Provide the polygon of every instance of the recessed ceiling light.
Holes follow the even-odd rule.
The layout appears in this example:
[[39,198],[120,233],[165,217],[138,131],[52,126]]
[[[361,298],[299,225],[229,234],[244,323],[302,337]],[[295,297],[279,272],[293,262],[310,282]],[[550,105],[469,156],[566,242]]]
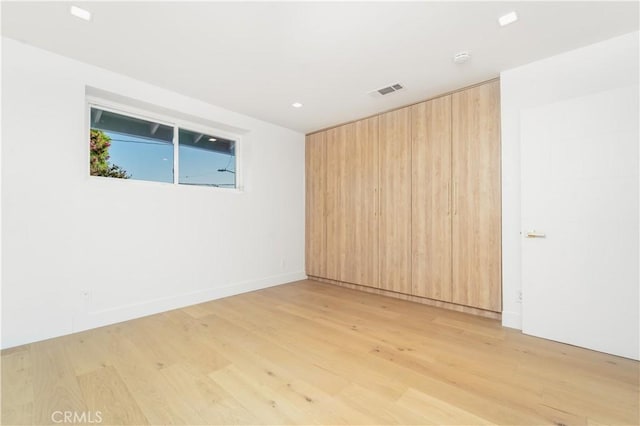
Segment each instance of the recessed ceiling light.
[[470,53],[467,51],[462,51],[457,53],[456,53],[453,58],[453,62],[457,64],[460,64],[465,62],[469,60],[470,58]]
[[91,19],[91,14],[89,11],[76,6],[71,6],[70,11],[71,14],[79,18],[88,21],[92,20]]
[[209,139],[210,142],[214,142],[218,140],[217,139],[212,137],[210,138]]
[[296,108],[300,108],[304,105],[302,103],[298,102],[294,102],[292,105],[292,107]]
[[512,10],[512,12],[506,14],[500,17],[498,21],[501,26],[506,26],[518,20],[518,16],[516,12]]

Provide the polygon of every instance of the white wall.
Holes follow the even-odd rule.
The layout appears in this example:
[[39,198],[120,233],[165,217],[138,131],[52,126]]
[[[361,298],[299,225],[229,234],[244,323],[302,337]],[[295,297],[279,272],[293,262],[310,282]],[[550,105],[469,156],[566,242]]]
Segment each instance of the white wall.
[[639,33],[635,32],[509,70],[501,73],[502,143],[502,160],[503,294],[503,325],[515,328],[522,328],[521,313],[523,309],[517,297],[522,288],[521,235],[520,134],[521,111],[614,89],[638,85],[638,65]]
[[[242,292],[305,278],[304,272],[304,135],[214,106],[148,84],[11,40],[2,38],[2,348],[14,346]],[[187,114],[201,120],[222,123],[243,133],[244,192],[237,192],[211,188],[89,177],[85,106],[86,85]]]

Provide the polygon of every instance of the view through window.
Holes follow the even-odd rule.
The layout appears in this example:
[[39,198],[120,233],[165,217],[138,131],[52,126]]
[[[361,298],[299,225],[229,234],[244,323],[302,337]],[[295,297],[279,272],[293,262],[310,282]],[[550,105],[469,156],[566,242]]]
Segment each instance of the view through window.
[[179,129],[179,169],[180,173],[179,184],[222,186],[226,187],[235,187],[235,141],[214,136],[183,129]]
[[[91,107],[90,162],[90,175],[97,176],[183,184],[232,188],[236,188],[236,141],[215,135],[191,130],[110,111],[96,107]],[[174,177],[175,167],[174,155],[177,155],[178,178]],[[177,132],[178,150],[174,146],[174,133]]]

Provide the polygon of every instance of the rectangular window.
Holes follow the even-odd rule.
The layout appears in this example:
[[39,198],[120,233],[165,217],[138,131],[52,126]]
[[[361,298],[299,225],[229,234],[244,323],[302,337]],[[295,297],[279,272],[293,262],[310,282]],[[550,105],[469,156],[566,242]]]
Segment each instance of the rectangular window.
[[235,159],[235,141],[229,139],[188,130],[180,128],[179,133],[179,168],[180,172],[179,183],[190,185],[203,185],[223,187],[236,187],[235,173],[236,168]]
[[236,149],[237,141],[227,136],[221,136],[216,132],[203,132],[190,129],[198,126],[185,126],[138,117],[98,106],[90,106],[90,174],[94,176],[162,182],[181,184],[233,188],[237,188],[236,171]]

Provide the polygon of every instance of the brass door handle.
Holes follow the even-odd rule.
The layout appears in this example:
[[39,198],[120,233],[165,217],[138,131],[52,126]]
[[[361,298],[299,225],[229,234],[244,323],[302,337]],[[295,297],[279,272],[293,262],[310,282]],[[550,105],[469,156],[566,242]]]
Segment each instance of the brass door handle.
[[538,232],[534,230],[526,232],[526,238],[546,238],[546,234]]

